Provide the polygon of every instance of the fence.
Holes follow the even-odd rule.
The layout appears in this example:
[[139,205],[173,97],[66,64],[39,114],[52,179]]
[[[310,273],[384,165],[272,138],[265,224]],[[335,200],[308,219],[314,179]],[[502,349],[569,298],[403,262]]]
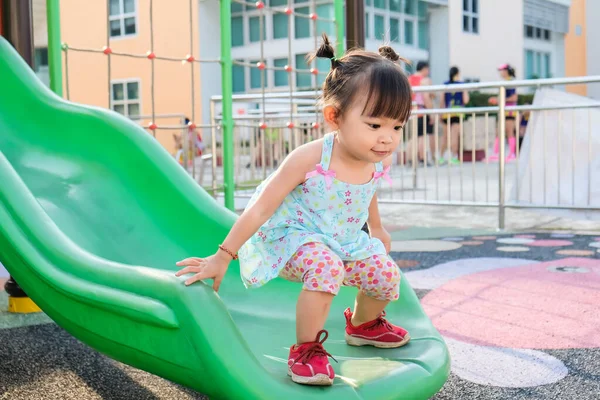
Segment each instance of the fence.
[[[414,91],[430,93],[489,90],[498,95],[498,106],[443,109],[415,110],[404,131],[399,148],[394,157],[395,166],[392,170],[393,186],[380,188],[379,200],[384,203],[423,204],[458,206],[493,207],[498,208],[498,227],[504,229],[506,208],[542,208],[584,210],[600,210],[600,192],[596,194],[593,184],[596,170],[600,172],[600,127],[600,102],[567,94],[550,87],[600,82],[600,76],[587,77],[463,84],[420,87]],[[248,112],[234,116],[234,169],[237,197],[249,197],[252,188],[274,171],[285,156],[302,144],[323,136],[326,127],[311,121],[319,121],[318,91],[304,92],[236,95],[232,102],[246,105]],[[220,130],[214,127],[211,135],[212,165],[210,171],[212,184],[207,189],[215,195],[222,187],[221,162],[222,158]],[[458,158],[455,163],[442,161],[443,150],[452,147],[452,135],[444,135],[449,113],[458,118]],[[506,88],[530,88],[536,90],[535,103],[521,106],[505,106]],[[515,159],[507,161],[506,125],[512,115],[515,122],[517,139]],[[421,157],[425,162],[419,162],[418,118],[425,124],[433,116],[433,134],[424,136]],[[218,111],[221,96],[213,96],[211,106],[213,125],[218,127],[221,119]],[[489,151],[497,134],[500,142],[498,162],[490,162]],[[525,116],[529,122],[521,132],[521,119]]]

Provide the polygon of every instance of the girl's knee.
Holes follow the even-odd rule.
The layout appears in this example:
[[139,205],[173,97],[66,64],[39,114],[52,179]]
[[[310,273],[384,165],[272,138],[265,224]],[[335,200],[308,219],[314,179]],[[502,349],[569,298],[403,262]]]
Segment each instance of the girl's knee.
[[321,245],[309,250],[307,259],[304,263],[305,272],[303,278],[304,286],[305,290],[326,292],[337,295],[344,278],[344,268],[342,260],[324,245]]
[[377,273],[375,278],[370,281],[371,284],[364,290],[366,294],[378,300],[387,301],[394,301],[398,299],[399,295],[401,277],[398,266],[387,256],[379,256],[376,258],[377,268]]

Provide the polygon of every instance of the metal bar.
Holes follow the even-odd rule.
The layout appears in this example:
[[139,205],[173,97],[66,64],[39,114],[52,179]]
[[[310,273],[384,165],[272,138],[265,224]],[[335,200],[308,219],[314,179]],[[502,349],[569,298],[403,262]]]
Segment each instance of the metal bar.
[[543,203],[546,204],[546,190],[547,182],[546,184],[547,176],[547,161],[546,157],[547,143],[547,112],[543,110],[543,132],[542,136],[543,142],[543,153],[542,151],[543,159]]
[[46,0],[47,24],[48,46],[50,85],[51,90],[56,94],[61,97],[63,96],[63,88],[61,42],[60,7],[60,0]]
[[423,127],[424,125],[423,140],[424,144],[423,145],[424,150],[423,153],[423,161],[424,167],[423,176],[424,198],[427,201],[427,193],[428,189],[427,180],[427,173],[429,142],[429,136],[427,132],[428,125],[427,116],[423,115]]
[[519,198],[519,189],[520,185],[519,176],[519,160],[520,156],[519,141],[520,136],[519,131],[519,125],[520,127],[519,120],[520,122],[519,115],[519,111],[516,111],[515,118],[515,132],[514,132],[516,143],[516,161],[515,176],[516,194],[517,201]]
[[475,188],[475,161],[476,155],[475,150],[476,134],[476,130],[475,128],[476,116],[474,112],[472,115],[472,134],[471,155],[471,159],[472,181],[472,198],[474,202],[475,200],[476,193]]
[[485,171],[486,193],[486,202],[489,202],[489,157],[487,153],[488,148],[489,144],[489,113],[485,113],[485,144],[486,148],[485,161]]
[[69,75],[69,64],[68,55],[69,51],[68,47],[65,47],[64,53],[65,57],[65,81],[66,99],[70,101],[70,94]]
[[233,143],[232,94],[232,68],[231,45],[231,0],[220,0],[220,7],[221,48],[222,82],[222,98],[223,131],[222,135],[223,139],[223,162],[224,184],[224,192],[225,206],[234,212],[234,195],[235,189],[233,172]]
[[[529,142],[530,144],[529,148],[530,150],[528,155],[529,173],[529,202],[532,203],[533,201],[533,149],[535,149],[534,142],[533,130],[529,130],[528,133],[526,128],[525,134],[530,136]],[[528,125],[533,122],[533,113],[530,113],[528,121]]]
[[435,187],[436,197],[436,201],[439,201],[439,159],[440,155],[439,142],[439,118],[435,118],[434,122],[434,126],[435,138],[434,136],[435,144],[435,175],[436,183]]
[[499,117],[500,121],[499,128],[499,144],[500,158],[499,162],[500,166],[499,171],[499,187],[498,216],[499,220],[498,223],[499,229],[503,230],[505,227],[505,205],[504,207],[505,199],[505,149],[506,131],[505,133],[506,125],[505,105],[506,97],[506,88],[502,86],[500,90],[498,102],[499,104]]
[[336,57],[342,57],[344,53],[344,34],[345,30],[344,25],[344,0],[334,0],[334,16],[336,31]]
[[575,113],[574,109],[571,114],[572,121],[572,129],[571,133],[572,141],[572,174],[571,179],[572,177],[572,183],[571,187],[572,191],[572,205],[575,205],[575,177],[576,161],[575,144],[576,126]]
[[591,202],[591,183],[592,181],[591,177],[592,173],[591,165],[592,155],[592,125],[591,110],[588,110],[588,158],[587,162],[588,170],[588,186],[587,184],[588,189],[587,204],[589,206]]
[[[154,58],[151,58],[151,115],[152,113],[151,119],[153,124],[155,124],[155,62]],[[150,50],[151,54],[154,54],[154,35],[153,4],[154,0],[150,0],[149,20],[150,30]],[[157,137],[156,136],[155,130],[152,130],[153,137]]]
[[[195,76],[194,71],[195,67],[193,63],[189,63],[190,65],[190,74],[191,112],[191,117],[190,121],[193,125],[196,119],[195,116]],[[194,51],[194,34],[193,29],[194,25],[193,20],[193,0],[188,0],[189,8],[188,12],[189,16],[189,55],[193,57]],[[192,163],[192,176],[196,179],[196,166],[195,157],[196,151],[194,134],[193,130],[188,128],[188,133],[187,131],[188,139],[191,134],[191,143],[192,149],[191,153]]]
[[[107,68],[108,90],[108,107],[106,108],[112,109],[112,90],[111,67],[111,54],[109,53],[105,55],[107,55]],[[106,43],[105,45],[107,49],[110,48],[110,1],[106,1]]]
[[447,139],[447,150],[450,155],[450,158],[446,164],[447,180],[448,194],[448,198],[450,201],[452,197],[451,188],[451,173],[452,163],[449,161],[452,157],[452,138],[451,119],[449,115],[446,119]]
[[459,117],[459,161],[460,193],[460,200],[463,201],[463,195],[464,197],[463,188],[463,180],[464,158],[463,154],[464,150],[464,119],[462,113]]
[[561,130],[563,126],[562,116],[562,112],[560,110],[558,113],[558,122],[557,139],[556,143],[557,147],[557,172],[558,170],[557,177],[557,200],[558,198],[557,204],[561,204],[560,198],[561,188],[561,145],[560,141],[561,137]]
[[413,124],[412,137],[411,146],[412,144],[412,167],[411,165],[412,173],[412,194],[413,200],[415,200],[417,184],[417,175],[418,153],[418,116],[412,119]]
[[[259,136],[261,151],[260,150],[262,173],[262,178],[265,179],[267,175],[266,170],[266,153],[265,149],[266,143],[265,138],[266,134],[266,130],[262,130],[259,128]],[[264,57],[264,40],[265,22],[264,7],[259,14],[260,44],[260,59],[264,66],[266,66],[266,61]],[[265,95],[266,78],[265,73],[266,73],[264,67],[261,71],[261,96],[262,120],[265,121],[266,108]]]
[[211,151],[213,155],[211,162],[212,164],[212,181],[213,197],[216,192],[217,184],[217,179],[216,174],[218,158],[217,149],[217,132],[214,118],[216,113],[215,110],[215,102],[211,100],[210,103],[210,116],[212,124],[211,127]]

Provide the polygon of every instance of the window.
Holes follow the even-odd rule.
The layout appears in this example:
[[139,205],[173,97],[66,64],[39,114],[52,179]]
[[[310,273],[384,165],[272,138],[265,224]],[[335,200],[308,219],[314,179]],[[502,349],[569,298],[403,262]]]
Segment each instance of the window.
[[546,41],[550,41],[551,39],[551,31],[547,29],[537,28],[529,25],[525,25],[524,30],[524,34],[526,38],[542,40]]
[[374,18],[374,38],[377,40],[381,40],[384,38],[385,32],[385,27],[384,16],[380,15],[375,15]]
[[34,69],[37,73],[41,68],[48,67],[48,49],[47,47],[45,48],[36,48],[35,51]]
[[242,16],[237,17],[232,17],[231,21],[232,37],[232,46],[244,46],[244,25]]
[[529,25],[525,25],[525,37],[529,38],[533,38],[534,36],[534,29],[533,27]]
[[306,88],[311,86],[311,75],[309,70],[310,66],[307,66],[306,59],[307,54],[306,53],[302,54],[297,54],[295,57],[296,69],[301,69],[307,72],[296,72],[296,86],[299,88]]
[[479,33],[479,17],[478,10],[479,12],[478,1],[480,0],[463,0],[463,31],[465,32],[477,34]]
[[416,15],[417,11],[417,1],[415,0],[404,0],[404,13],[408,15]]
[[250,88],[253,89],[257,89],[261,88],[261,73],[265,70],[259,70],[256,66],[256,64],[260,61],[258,60],[254,60],[249,63],[253,65],[250,68]]
[[245,68],[239,65],[233,64],[232,70],[233,80],[232,84],[234,93],[238,93],[245,92]]
[[389,7],[390,11],[401,12],[401,0],[389,0]]
[[371,37],[370,30],[370,16],[368,12],[366,12],[365,15],[365,35],[366,39],[369,39]]
[[[260,23],[261,23],[260,18],[262,18],[258,16],[249,18],[250,37],[250,42],[258,42],[261,40]],[[266,39],[266,30],[264,16],[262,19],[263,24],[262,29],[263,27],[262,40]]]
[[390,41],[395,42],[400,42],[400,24],[399,19],[395,18],[390,18]]
[[551,55],[550,53],[534,51],[535,50],[525,50],[525,74],[527,79],[549,78],[552,76]]
[[317,77],[317,85],[320,87],[324,83],[325,79],[331,68],[331,61],[323,58],[317,58],[316,61],[316,68],[318,69],[319,73]]
[[429,47],[429,30],[428,32],[429,27],[428,23],[425,21],[419,21],[418,28],[418,44],[420,49],[427,50]]
[[110,37],[119,37],[137,34],[137,16],[135,4],[137,0],[109,0],[110,2],[109,18],[110,30]]
[[[288,86],[288,77],[289,73],[284,70],[274,70],[274,86],[278,87],[281,86]],[[281,58],[279,59],[274,59],[274,67],[278,67],[281,68],[285,67],[288,63],[288,58]]]
[[[295,24],[295,38],[306,38],[310,37],[310,23],[308,17],[294,16]],[[310,13],[310,7],[300,7],[295,10],[298,14],[309,15]]]
[[[334,18],[334,5],[331,3],[327,4],[316,5],[316,14],[321,18],[333,20]],[[334,28],[334,23],[325,21],[319,19],[316,21],[317,27],[317,33],[321,34],[324,32],[331,36],[335,35]]]
[[375,8],[384,9],[386,8],[386,4],[385,6],[386,1],[384,0],[374,0],[374,6]]
[[136,117],[140,115],[140,85],[139,80],[128,80],[124,81],[113,81],[111,85],[111,109],[125,116],[132,117]]
[[412,20],[405,20],[404,27],[404,31],[405,43],[408,45],[413,45],[414,43],[414,24]]
[[288,29],[289,17],[285,14],[275,13],[273,16],[273,39],[279,39],[288,37]]

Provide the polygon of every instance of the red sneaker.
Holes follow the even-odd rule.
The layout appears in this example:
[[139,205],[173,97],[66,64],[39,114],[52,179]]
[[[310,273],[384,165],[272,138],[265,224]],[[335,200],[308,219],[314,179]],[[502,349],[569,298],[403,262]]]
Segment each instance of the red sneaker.
[[344,313],[346,320],[346,332],[345,337],[347,344],[354,346],[360,346],[369,345],[381,348],[395,348],[403,346],[409,342],[410,336],[407,331],[400,327],[389,323],[384,317],[385,311],[376,319],[356,327],[352,325],[351,320],[353,314],[348,307]]
[[[332,385],[335,375],[334,371],[327,358],[332,357],[324,348],[322,344],[328,338],[328,331],[322,330],[318,333],[314,342],[305,343],[301,345],[295,345],[290,348],[290,353],[288,361],[288,374],[293,381],[300,384],[326,386]],[[320,338],[324,332],[324,339]]]

